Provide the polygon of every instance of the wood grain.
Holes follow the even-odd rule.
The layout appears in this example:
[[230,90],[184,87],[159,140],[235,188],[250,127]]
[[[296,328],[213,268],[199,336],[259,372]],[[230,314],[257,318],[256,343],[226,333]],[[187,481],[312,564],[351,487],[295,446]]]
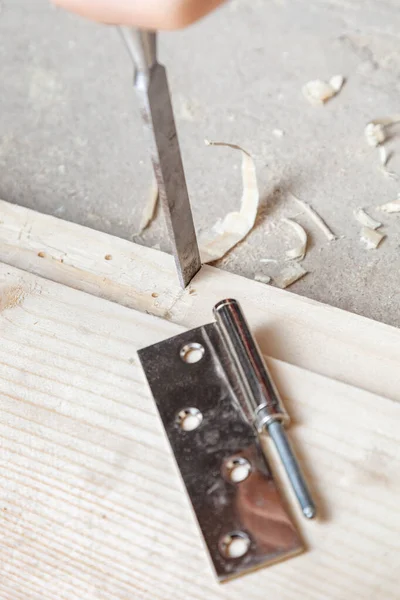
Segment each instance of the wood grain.
[[[183,331],[181,327],[0,264],[1,313],[0,378],[0,598],[6,600],[173,600],[244,600],[299,600],[398,599],[398,571],[400,567],[400,461],[399,404],[274,359],[269,362],[294,424],[290,433],[315,492],[322,517],[318,522],[304,522],[293,503],[293,510],[310,551],[301,556],[219,587],[215,580],[135,353],[136,349]],[[399,383],[395,368],[391,373],[398,389]]]
[[263,350],[267,355],[390,398],[400,401],[400,389],[392,372],[400,362],[400,330],[316,302],[311,300],[210,267],[204,267],[187,290],[182,291],[178,284],[173,259],[169,255],[102,233],[0,201],[0,261],[49,279],[140,311],[156,315],[189,328],[209,322],[213,304],[224,297],[231,296],[240,300],[258,335]]

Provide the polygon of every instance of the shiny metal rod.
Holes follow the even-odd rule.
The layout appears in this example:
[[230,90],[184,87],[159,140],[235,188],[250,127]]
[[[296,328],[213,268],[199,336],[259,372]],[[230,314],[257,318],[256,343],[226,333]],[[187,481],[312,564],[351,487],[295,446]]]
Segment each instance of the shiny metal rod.
[[316,515],[316,509],[302,474],[297,460],[292,450],[284,428],[283,423],[288,421],[288,417],[284,409],[278,392],[273,382],[261,353],[254,339],[238,302],[233,299],[227,299],[218,303],[214,308],[214,314],[225,344],[234,364],[237,377],[242,389],[242,396],[241,400],[243,412],[247,419],[255,428],[260,436],[265,432],[269,433],[277,450],[290,482],[305,517],[312,518]]
[[279,421],[272,421],[266,428],[276,448],[289,479],[293,490],[301,507],[303,513],[306,518],[311,519],[316,516],[316,508],[309,491],[297,460],[294,454],[287,436],[282,425]]

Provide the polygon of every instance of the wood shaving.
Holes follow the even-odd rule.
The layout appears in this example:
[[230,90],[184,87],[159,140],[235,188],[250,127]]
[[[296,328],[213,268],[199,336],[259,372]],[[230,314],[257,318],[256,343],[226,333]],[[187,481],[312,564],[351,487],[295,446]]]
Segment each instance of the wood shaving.
[[337,94],[341,89],[345,81],[344,77],[341,75],[335,75],[327,82],[320,80],[314,80],[310,81],[303,86],[302,91],[305,98],[313,105],[322,105]]
[[389,161],[392,156],[392,154],[387,152],[386,148],[384,145],[380,145],[379,147],[378,145],[379,158],[384,175],[392,179],[396,179],[398,178],[396,174],[388,169],[387,166]]
[[274,278],[274,282],[277,287],[284,289],[288,287],[300,279],[308,273],[302,266],[300,263],[294,262],[282,269],[282,271]]
[[376,249],[384,238],[386,237],[385,234],[379,232],[375,230],[368,227],[363,227],[361,231],[361,235],[360,237],[361,241],[365,243],[367,249]]
[[387,213],[396,213],[400,212],[400,194],[399,192],[397,199],[393,201],[389,202],[378,207],[378,209]]
[[257,281],[265,284],[269,284],[271,281],[271,277],[267,275],[261,273],[257,273],[254,278],[256,282]]
[[290,260],[294,260],[298,259],[303,260],[305,256],[307,248],[307,234],[303,227],[292,219],[286,218],[282,220],[294,229],[299,239],[299,244],[294,247],[286,252],[286,257]]
[[371,229],[375,230],[382,226],[382,223],[381,223],[377,221],[367,214],[363,208],[357,208],[353,213],[357,221],[362,225]]
[[376,147],[385,142],[387,138],[387,135],[383,125],[379,124],[381,123],[369,122],[365,128],[364,133],[368,146]]
[[221,258],[237,244],[245,238],[254,226],[259,206],[259,195],[255,165],[254,161],[249,153],[238,145],[221,142],[212,142],[205,140],[206,145],[221,146],[227,147],[239,150],[242,154],[242,169],[243,191],[240,210],[228,213],[223,220],[220,220],[216,223],[208,230],[201,231],[198,237],[201,258],[203,263],[209,263]]
[[337,239],[337,237],[331,230],[324,221],[312,207],[307,203],[301,200],[291,193],[291,196],[302,208],[325,235],[329,241],[333,241]]
[[138,236],[141,235],[145,229],[149,226],[153,219],[155,214],[159,198],[159,191],[157,181],[153,179],[149,193],[148,198],[146,202],[143,210],[139,227],[139,231],[134,235]]

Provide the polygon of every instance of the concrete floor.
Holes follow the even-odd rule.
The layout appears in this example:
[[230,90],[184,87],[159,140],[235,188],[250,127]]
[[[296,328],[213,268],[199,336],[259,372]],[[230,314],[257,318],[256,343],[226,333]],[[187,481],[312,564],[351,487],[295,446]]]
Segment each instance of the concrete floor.
[[[281,258],[291,242],[280,221],[283,216],[296,216],[311,235],[310,249],[303,264],[310,273],[290,288],[293,292],[394,325],[400,326],[400,215],[381,215],[387,237],[378,250],[365,250],[359,240],[359,226],[351,214],[355,207],[364,206],[377,218],[375,206],[396,198],[400,182],[387,178],[380,172],[377,153],[366,145],[363,134],[365,124],[373,118],[400,113],[400,13],[397,0],[251,0],[237,0],[187,31],[162,35],[160,53],[168,69],[196,225],[203,228],[237,206],[241,195],[240,156],[227,148],[206,148],[204,137],[240,144],[255,156],[263,208],[252,234],[220,263],[221,267],[251,278],[260,271],[270,275],[270,265],[260,265],[260,258]],[[135,236],[151,181],[149,162],[131,81],[131,63],[114,28],[88,23],[50,6],[46,0],[3,0],[0,5],[0,73],[3,83],[0,98],[0,198],[145,244],[169,250],[161,214],[141,237]],[[323,107],[310,106],[301,95],[302,84],[313,78],[327,78],[340,72],[348,79],[340,95]],[[289,190],[313,205],[340,238],[329,244],[290,200]],[[394,153],[389,167],[400,174],[400,135],[387,145]],[[274,128],[285,131],[282,139],[273,135]]]

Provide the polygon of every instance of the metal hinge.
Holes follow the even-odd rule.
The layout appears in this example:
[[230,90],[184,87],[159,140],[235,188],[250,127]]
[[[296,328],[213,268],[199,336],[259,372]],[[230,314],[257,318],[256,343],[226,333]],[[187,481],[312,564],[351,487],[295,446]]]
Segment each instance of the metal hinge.
[[239,305],[234,299],[220,301],[214,308],[215,322],[192,330],[139,351],[139,356],[218,577],[222,581],[252,569],[286,558],[303,550],[303,543],[279,493],[261,442],[264,435],[269,435],[273,440],[305,516],[310,519],[315,516],[315,508],[284,430],[288,417]]

